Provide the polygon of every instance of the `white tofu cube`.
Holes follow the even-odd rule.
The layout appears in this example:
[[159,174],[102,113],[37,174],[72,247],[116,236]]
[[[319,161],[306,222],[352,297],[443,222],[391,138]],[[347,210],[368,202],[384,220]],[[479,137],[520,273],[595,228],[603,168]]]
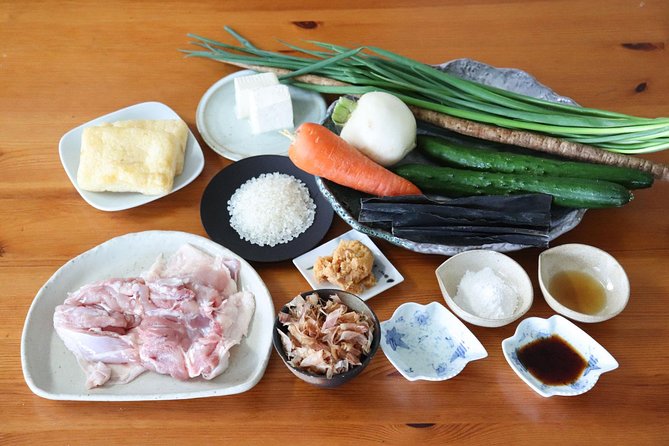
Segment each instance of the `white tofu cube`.
[[279,84],[278,79],[275,73],[261,73],[258,74],[234,78],[235,96],[235,108],[237,119],[249,118],[249,108],[250,94],[253,90],[267,86]]
[[285,85],[280,84],[257,89],[252,91],[250,97],[249,119],[251,128],[253,134],[257,134],[280,129],[289,129],[293,128],[293,111],[289,88]]

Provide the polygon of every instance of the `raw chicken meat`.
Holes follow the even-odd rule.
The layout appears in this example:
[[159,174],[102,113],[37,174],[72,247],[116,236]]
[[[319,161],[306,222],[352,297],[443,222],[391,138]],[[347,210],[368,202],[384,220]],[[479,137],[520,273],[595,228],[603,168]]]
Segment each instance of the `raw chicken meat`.
[[252,293],[238,290],[237,283],[240,265],[236,259],[215,258],[189,245],[184,245],[168,259],[159,258],[150,269],[139,278],[111,279],[87,285],[70,294],[63,304],[57,307],[54,316],[54,327],[68,349],[73,352],[87,377],[86,386],[90,388],[109,383],[127,383],[145,371],[149,370],[183,380],[200,376],[209,380],[222,373],[228,366],[230,349],[239,343],[246,334],[255,309],[255,301]]

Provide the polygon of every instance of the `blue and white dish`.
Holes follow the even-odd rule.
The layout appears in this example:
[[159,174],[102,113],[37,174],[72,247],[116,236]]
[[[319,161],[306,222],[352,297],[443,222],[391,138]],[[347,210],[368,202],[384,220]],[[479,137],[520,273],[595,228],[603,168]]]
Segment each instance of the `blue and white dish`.
[[328,282],[318,282],[315,277],[313,270],[316,260],[320,257],[327,256],[331,256],[341,240],[357,240],[369,248],[374,257],[374,263],[372,271],[376,279],[376,284],[357,294],[363,301],[367,300],[402,282],[404,278],[368,236],[355,230],[351,230],[308,252],[292,260],[294,264],[313,289],[324,288],[337,288],[337,286]]
[[[523,320],[518,326],[514,335],[502,341],[502,350],[507,361],[516,374],[533,390],[544,397],[559,396],[574,396],[582,394],[593,388],[602,374],[618,368],[618,363],[613,356],[596,341],[584,331],[562,316],[555,315],[547,319],[532,317]],[[547,338],[554,335],[559,336],[574,348],[581,356],[587,360],[587,366],[578,379],[571,384],[561,385],[548,385],[541,382],[528,371],[519,360],[517,354],[518,350],[525,345],[538,339]]]
[[469,362],[487,357],[488,353],[478,340],[464,324],[440,303],[435,302],[425,305],[410,302],[403,304],[396,309],[391,319],[381,323],[381,346],[384,353],[392,364],[407,380],[414,381],[418,380],[439,381],[450,379],[459,374]]

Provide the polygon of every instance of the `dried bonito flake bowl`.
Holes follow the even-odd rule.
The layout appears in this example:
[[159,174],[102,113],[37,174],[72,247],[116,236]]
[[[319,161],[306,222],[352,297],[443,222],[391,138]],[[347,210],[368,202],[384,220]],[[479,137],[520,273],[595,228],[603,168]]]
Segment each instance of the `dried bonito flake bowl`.
[[[623,311],[627,304],[630,296],[630,284],[624,269],[612,255],[598,248],[582,244],[565,244],[546,250],[539,255],[538,263],[540,288],[548,305],[556,312],[573,320],[588,323],[603,322],[616,316]],[[565,271],[579,271],[587,274],[602,285],[605,295],[605,306],[595,314],[589,314],[577,311],[562,304],[552,295],[549,289],[552,279],[558,274]]]
[[[525,270],[511,258],[498,252],[487,250],[471,250],[456,255],[443,262],[436,270],[436,275],[439,286],[446,303],[455,314],[465,321],[478,326],[487,327],[501,327],[517,320],[529,310],[533,302],[533,289],[531,281]],[[468,311],[457,304],[453,299],[457,294],[459,285],[465,274],[469,271],[475,273],[487,267],[488,267],[517,293],[518,302],[512,314],[508,317],[496,319],[481,317]]]
[[[348,371],[336,374],[329,378],[323,374],[312,373],[294,366],[289,361],[287,354],[284,349],[279,331],[287,334],[287,328],[280,322],[278,314],[275,320],[273,335],[273,341],[274,347],[284,363],[293,374],[302,380],[313,385],[326,388],[335,388],[349,381],[358,375],[367,367],[379,348],[381,333],[380,323],[378,317],[364,301],[354,294],[345,291],[333,289],[318,289],[304,292],[299,294],[304,298],[312,294],[317,294],[322,302],[330,300],[332,295],[337,295],[343,304],[349,309],[365,315],[370,319],[373,325],[373,334],[369,354],[363,354],[360,365],[353,366]],[[281,310],[282,313],[288,313],[288,306],[284,305]]]

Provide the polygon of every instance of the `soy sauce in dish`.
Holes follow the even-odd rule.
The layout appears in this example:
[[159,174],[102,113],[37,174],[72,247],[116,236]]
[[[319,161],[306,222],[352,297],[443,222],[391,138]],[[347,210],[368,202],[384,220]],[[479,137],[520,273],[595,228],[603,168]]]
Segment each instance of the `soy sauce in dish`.
[[552,336],[535,340],[521,347],[517,352],[518,359],[533,376],[543,383],[549,385],[566,385],[575,382],[586,368],[587,362],[569,343],[559,336],[553,334]]

